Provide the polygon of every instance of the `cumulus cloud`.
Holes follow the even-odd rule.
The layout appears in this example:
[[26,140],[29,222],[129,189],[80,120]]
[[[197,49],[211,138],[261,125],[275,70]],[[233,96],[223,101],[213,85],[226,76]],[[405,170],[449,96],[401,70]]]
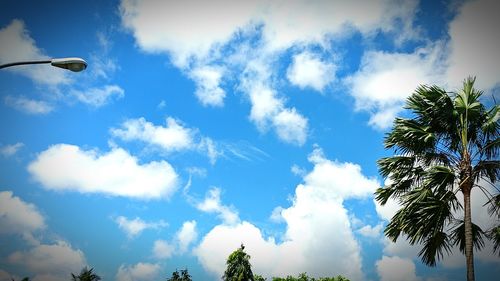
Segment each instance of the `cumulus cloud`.
[[[246,250],[252,257],[252,264],[255,271],[267,276],[293,275],[302,272],[309,272],[319,276],[324,276],[341,274],[347,276],[352,280],[362,280],[360,247],[353,234],[348,213],[343,204],[344,199],[368,198],[378,186],[377,180],[365,177],[361,172],[359,165],[348,163],[340,163],[326,159],[320,149],[315,149],[308,159],[314,164],[314,169],[304,176],[304,183],[297,185],[291,207],[279,209],[286,228],[282,243],[276,243],[272,237],[265,237],[261,230],[247,221],[243,221],[233,224],[224,223],[215,227],[204,236],[194,252],[205,269],[218,277],[223,273],[225,266],[225,258],[243,242],[246,246]],[[333,251],[337,255],[330,255]]]
[[451,22],[449,26],[449,33],[450,37],[449,48],[450,52],[449,61],[449,67],[446,73],[452,87],[460,87],[462,80],[468,76],[473,75],[478,77],[477,88],[490,89],[499,86],[500,80],[498,73],[498,65],[500,65],[500,56],[497,55],[500,48],[500,38],[496,27],[500,25],[500,19],[495,13],[500,7],[499,2],[494,0],[481,0],[479,1],[469,1],[465,2],[458,12],[458,14]]
[[[312,3],[308,1],[252,1],[248,2],[220,1],[201,3],[194,1],[172,2],[160,2],[152,0],[135,1],[123,0],[120,5],[120,12],[123,26],[131,31],[140,49],[152,53],[167,53],[175,65],[184,70],[197,84],[196,95],[203,105],[222,106],[225,92],[221,85],[222,73],[237,77],[239,85],[252,104],[250,118],[262,132],[270,128],[274,129],[281,140],[292,144],[303,145],[307,139],[308,121],[295,108],[285,106],[284,99],[278,96],[266,79],[256,77],[251,73],[257,64],[269,66],[265,71],[271,74],[279,72],[272,62],[286,50],[295,46],[319,45],[326,48],[332,38],[339,38],[356,30],[369,37],[379,31],[398,34],[398,39],[410,38],[413,33],[412,24],[416,9],[416,2],[401,0],[377,1],[319,1]],[[295,56],[293,65],[289,68],[288,75],[289,80],[300,87],[310,87],[321,92],[335,75],[335,66],[331,63],[321,60],[311,53],[305,52]],[[236,38],[257,38],[256,44],[251,46],[244,40],[232,40]],[[224,70],[216,65],[224,64]],[[365,8],[359,10],[360,4]],[[222,12],[225,16],[219,17]]]
[[381,281],[398,281],[402,280],[413,281],[418,281],[423,280],[416,276],[416,267],[411,259],[406,259],[397,257],[393,257],[383,256],[381,260],[377,261],[376,265],[377,271]]
[[156,126],[152,123],[147,121],[142,117],[137,119],[129,119],[122,123],[121,128],[117,129],[111,129],[111,134],[116,137],[120,138],[127,141],[139,140],[160,147],[167,152],[183,150],[191,148],[193,145],[193,136],[194,132],[190,129],[185,127],[177,120],[171,117],[166,117],[166,126]]
[[383,225],[381,224],[379,224],[375,226],[366,225],[355,231],[359,234],[365,237],[370,238],[377,238],[380,236],[382,229]]
[[176,152],[188,150],[195,150],[207,156],[211,164],[215,164],[217,160],[224,153],[215,141],[208,137],[201,136],[196,128],[187,128],[182,122],[171,117],[166,117],[165,126],[157,126],[142,117],[135,119],[129,119],[122,123],[120,128],[113,128],[109,131],[113,136],[121,139],[125,141],[141,141],[148,145],[159,148],[167,153],[172,152]]
[[21,265],[35,274],[34,280],[46,281],[51,280],[57,281],[62,280],[66,280],[69,272],[79,272],[86,264],[85,256],[81,250],[74,249],[66,242],[60,240],[53,244],[40,244],[27,251],[18,251],[11,254],[8,258],[9,263],[16,265]]
[[115,220],[121,230],[122,230],[127,234],[128,238],[134,238],[141,234],[144,230],[149,229],[159,229],[168,226],[168,224],[162,220],[155,222],[147,222],[137,217],[133,219],[128,219],[122,216],[118,216]]
[[123,264],[120,266],[116,275],[116,281],[148,281],[153,280],[157,278],[161,269],[160,264],[144,263],[140,262],[134,265],[125,265]]
[[157,240],[154,242],[153,251],[153,256],[158,259],[167,259],[171,257],[174,253],[176,247],[167,241],[163,240]]
[[198,67],[190,71],[190,76],[195,82],[197,86],[195,93],[196,96],[202,105],[207,106],[212,106],[219,107],[224,105],[224,100],[226,93],[220,86],[221,81],[224,73],[223,68],[219,67],[209,66],[201,66],[203,67]]
[[37,209],[35,205],[26,202],[16,196],[14,196],[12,191],[2,191],[0,194],[0,234],[21,234],[26,238],[30,238],[33,231],[39,230],[45,228],[45,223],[44,218]]
[[124,90],[120,87],[116,85],[106,85],[102,87],[90,88],[83,91],[75,90],[70,91],[70,96],[74,97],[79,101],[95,108],[101,107],[109,103],[114,99],[121,99],[124,95]]
[[322,60],[320,57],[312,53],[306,51],[294,56],[292,62],[287,71],[287,79],[293,84],[303,89],[309,87],[317,91],[322,92],[326,85],[328,85],[335,77],[335,65]]
[[186,252],[189,246],[197,239],[198,235],[196,228],[196,221],[192,220],[193,221],[188,221],[184,222],[181,228],[176,234],[176,241],[177,241],[180,253],[182,253]]
[[29,114],[38,115],[42,115],[47,114],[53,111],[54,107],[49,103],[45,101],[32,99],[21,96],[15,96],[7,95],[4,100],[6,105],[11,107],[19,111]]
[[355,98],[356,110],[368,111],[371,115],[369,124],[378,129],[385,129],[391,126],[395,116],[402,110],[402,106],[407,97],[412,94],[417,87],[422,84],[434,84],[443,85],[444,70],[442,57],[443,47],[441,43],[421,48],[412,53],[388,53],[380,51],[370,51],[364,54],[362,60],[360,68],[355,74],[345,79],[345,83],[350,89],[351,95]]
[[61,191],[77,191],[83,193],[101,193],[110,195],[146,199],[168,198],[177,188],[178,175],[170,164],[165,161],[154,161],[141,165],[136,158],[121,148],[114,148],[106,153],[101,153],[95,150],[82,150],[78,146],[66,144],[55,144],[37,155],[36,159],[29,164],[28,169],[33,178],[47,189]]
[[276,130],[278,137],[285,142],[299,145],[303,145],[307,139],[308,123],[307,119],[297,112],[295,108],[289,109],[284,109],[273,117],[273,124]]
[[[37,47],[34,39],[30,35],[23,21],[15,19],[8,25],[0,29],[0,64],[9,63],[17,61],[44,60],[50,60],[50,57],[46,55],[43,51]],[[48,67],[45,65],[32,65],[28,67],[22,66],[8,68],[9,71],[21,74],[33,80],[34,82],[52,86],[64,84],[68,84],[70,80],[67,74],[67,71],[53,67]]]
[[[285,49],[297,44],[325,43],[328,35],[340,35],[353,28],[367,34],[376,30],[390,30],[396,26],[393,21],[397,19],[410,28],[416,5],[410,1],[352,1],[348,3],[341,1],[331,1],[311,3],[307,1],[242,1],[218,1],[207,3],[201,3],[197,1],[169,2],[162,2],[151,0],[138,1],[122,0],[120,9],[123,25],[131,31],[141,49],[152,53],[166,52],[171,55],[175,64],[181,66],[187,65],[190,58],[205,58],[211,50],[227,43],[236,32],[248,29],[253,26],[262,26],[262,38],[265,43],[265,49],[272,51]],[[390,9],[397,2],[400,9]],[[358,9],[362,4],[366,9]],[[221,13],[226,16],[220,18]],[[183,27],[190,26],[189,30]]]
[[[249,2],[219,1],[208,3],[196,1],[170,2],[157,1],[153,0],[140,1],[122,0],[120,9],[123,25],[132,32],[140,48],[149,52],[168,52],[176,65],[183,66],[189,63],[189,58],[193,56],[203,57],[209,54],[212,46],[217,43],[226,43],[237,28],[245,25],[255,9],[255,4]],[[189,30],[183,27],[190,26]],[[221,14],[226,15],[221,18]]]
[[196,204],[196,208],[201,211],[209,213],[214,213],[226,224],[233,224],[238,222],[239,220],[238,212],[231,207],[222,204],[220,197],[221,191],[218,187],[213,187],[208,191],[204,200]]
[[18,143],[8,145],[0,146],[0,154],[4,156],[5,157],[9,157],[15,155],[24,145],[24,144],[20,142],[16,142]]

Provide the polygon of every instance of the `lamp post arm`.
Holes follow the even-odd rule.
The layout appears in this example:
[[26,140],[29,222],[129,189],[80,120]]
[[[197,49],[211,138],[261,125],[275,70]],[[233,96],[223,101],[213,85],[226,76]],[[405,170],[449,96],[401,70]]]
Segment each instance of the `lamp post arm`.
[[37,61],[28,61],[16,62],[4,64],[0,65],[0,69],[6,68],[8,67],[20,65],[37,64],[48,64],[52,62],[51,60],[39,60]]

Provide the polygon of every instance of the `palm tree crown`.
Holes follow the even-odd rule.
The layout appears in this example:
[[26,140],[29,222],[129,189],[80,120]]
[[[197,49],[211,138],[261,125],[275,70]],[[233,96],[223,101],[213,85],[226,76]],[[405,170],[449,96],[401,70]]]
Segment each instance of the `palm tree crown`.
[[86,267],[84,267],[81,271],[79,275],[71,274],[72,278],[72,281],[97,281],[102,280],[100,279],[102,278],[93,272],[93,268],[89,269]]
[[[457,93],[449,94],[438,86],[421,86],[408,98],[406,106],[412,113],[412,118],[396,118],[392,129],[385,138],[385,149],[394,149],[397,155],[380,159],[378,164],[381,175],[388,178],[388,184],[376,191],[376,200],[383,205],[391,198],[397,200],[401,206],[386,227],[384,233],[395,242],[401,234],[405,234],[412,245],[416,243],[423,245],[419,255],[425,264],[434,266],[445,252],[449,254],[453,245],[457,245],[466,256],[468,281],[474,280],[473,247],[480,250],[484,245],[483,237],[489,237],[495,240],[495,252],[500,249],[500,228],[494,228],[487,233],[471,221],[470,196],[472,188],[480,188],[491,201],[490,214],[499,219],[499,203],[498,189],[492,195],[491,188],[485,188],[485,183],[494,189],[500,174],[500,163],[498,159],[500,147],[499,135],[500,129],[500,108],[497,104],[488,111],[479,99],[482,93],[474,88],[475,78],[469,78],[464,81],[462,89]],[[457,197],[458,192],[463,193],[463,203]],[[463,217],[456,216],[463,209]]]

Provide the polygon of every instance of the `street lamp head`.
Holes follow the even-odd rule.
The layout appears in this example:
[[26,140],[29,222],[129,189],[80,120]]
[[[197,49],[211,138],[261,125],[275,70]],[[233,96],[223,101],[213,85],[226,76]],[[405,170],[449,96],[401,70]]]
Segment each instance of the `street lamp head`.
[[74,72],[79,72],[87,68],[87,64],[84,59],[73,57],[69,58],[60,58],[52,59],[51,61],[51,65],[57,67],[70,70]]

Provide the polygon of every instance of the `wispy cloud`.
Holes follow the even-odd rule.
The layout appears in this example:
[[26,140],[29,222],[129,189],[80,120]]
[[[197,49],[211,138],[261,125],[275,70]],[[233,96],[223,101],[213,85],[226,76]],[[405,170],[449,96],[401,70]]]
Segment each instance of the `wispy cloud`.
[[4,98],[5,104],[19,111],[29,114],[38,115],[42,115],[50,113],[54,110],[54,106],[49,103],[45,101],[32,99],[21,96],[13,96],[9,95]]
[[196,208],[201,211],[209,213],[214,213],[226,224],[230,225],[239,222],[238,212],[233,208],[222,204],[220,199],[221,191],[218,187],[212,187],[207,193],[203,201],[197,203]]
[[[35,41],[30,35],[23,21],[18,19],[15,19],[8,25],[0,30],[0,64],[20,61],[39,60],[50,60],[50,57],[44,53],[44,51],[37,47]],[[67,71],[52,67],[48,67],[43,65],[39,66],[35,65],[27,67],[22,66],[9,68],[7,70],[22,74],[38,83],[53,86],[68,84],[72,81],[71,80],[68,75]]]
[[4,156],[5,157],[10,157],[16,154],[24,145],[24,144],[20,142],[16,142],[18,143],[8,145],[0,146],[0,154]]
[[116,85],[106,85],[99,88],[90,88],[83,91],[75,90],[71,90],[69,95],[76,98],[79,101],[83,103],[91,106],[95,108],[101,107],[109,103],[113,100],[121,99],[124,95],[124,90],[120,87]]
[[128,238],[131,239],[136,237],[140,235],[144,230],[151,229],[160,229],[168,226],[168,224],[162,220],[155,222],[147,222],[137,217],[133,219],[129,219],[123,216],[117,216],[114,220],[118,225],[119,228],[126,233]]

